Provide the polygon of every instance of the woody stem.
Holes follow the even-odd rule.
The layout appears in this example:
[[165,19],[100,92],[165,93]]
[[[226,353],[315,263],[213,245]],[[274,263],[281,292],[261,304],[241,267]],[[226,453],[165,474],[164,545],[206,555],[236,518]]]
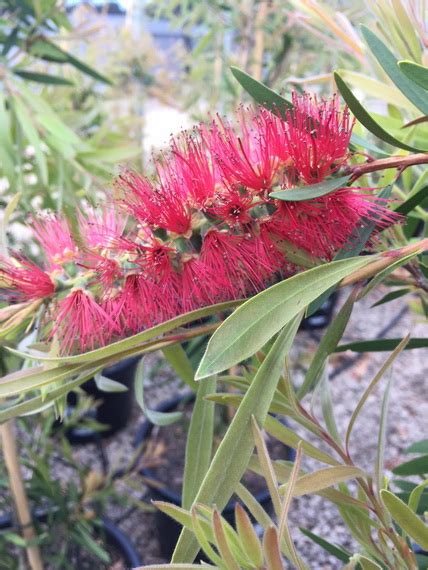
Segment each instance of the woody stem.
[[428,164],[428,153],[418,153],[405,156],[393,156],[360,164],[351,165],[346,168],[345,172],[352,175],[351,181],[352,182],[364,175],[370,173],[381,170],[395,168],[402,170],[410,166],[421,164]]

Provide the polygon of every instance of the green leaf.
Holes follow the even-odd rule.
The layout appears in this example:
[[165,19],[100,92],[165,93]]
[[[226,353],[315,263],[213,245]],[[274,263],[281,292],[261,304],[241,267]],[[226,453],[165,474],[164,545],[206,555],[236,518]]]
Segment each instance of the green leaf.
[[103,358],[122,354],[127,350],[135,347],[180,327],[208,316],[234,308],[243,302],[242,300],[221,303],[202,308],[176,317],[137,334],[121,340],[104,347],[78,355],[61,357],[51,357],[38,354],[30,354],[10,349],[10,351],[24,358],[30,358],[34,360],[59,363],[69,363],[94,362]]
[[405,532],[419,545],[425,550],[428,550],[428,528],[412,510],[402,501],[392,493],[385,489],[380,491],[382,500],[392,517],[402,529]]
[[412,81],[421,87],[425,90],[428,90],[428,68],[424,66],[417,63],[406,60],[398,61],[398,65],[401,71]]
[[218,567],[204,562],[203,566],[200,564],[172,564],[174,563],[163,564],[147,565],[133,569],[136,570],[199,570],[203,569],[212,570],[220,570]]
[[[245,471],[254,447],[251,429],[252,415],[259,424],[263,426],[283,368],[285,358],[291,346],[302,316],[298,315],[288,323],[280,333],[259,369],[241,403],[216,453],[209,469],[197,494],[195,501],[207,504],[216,504],[219,509],[224,508],[231,496]],[[173,562],[181,562],[194,559],[198,548],[194,538],[189,531],[183,531],[177,544],[173,557]]]
[[414,443],[407,448],[404,452],[408,454],[409,453],[417,453],[428,454],[428,439],[424,439]]
[[138,568],[134,568],[134,570],[200,570],[204,568],[213,569],[218,569],[218,566],[214,566],[211,564],[207,564],[205,561],[203,567],[199,564],[149,564],[146,566],[139,566]]
[[364,108],[356,98],[343,80],[338,72],[334,72],[334,76],[336,84],[341,94],[351,111],[364,127],[380,139],[396,147],[411,151],[422,152],[427,152],[427,149],[421,149],[407,144],[397,139],[382,128]]
[[155,410],[151,410],[146,407],[144,399],[144,357],[138,363],[135,374],[135,394],[137,402],[148,420],[152,423],[159,426],[166,426],[176,422],[182,417],[181,412],[170,412],[172,413],[160,412]]
[[420,501],[425,489],[428,487],[428,480],[425,480],[425,481],[416,486],[411,492],[409,498],[408,504],[412,511],[416,513],[418,509]]
[[18,69],[14,69],[13,73],[18,76],[25,80],[40,83],[51,85],[59,85],[72,86],[75,84],[69,80],[62,77],[52,75],[43,73],[39,73]]
[[346,449],[349,445],[349,442],[353,427],[357,418],[368,398],[380,380],[393,364],[398,355],[404,350],[409,340],[409,336],[406,336],[399,344],[388,358],[374,377],[366,389],[359,401],[353,412],[346,432],[345,441]]
[[183,479],[182,504],[184,508],[189,509],[192,504],[210,465],[213,445],[214,425],[214,415],[215,407],[214,403],[205,400],[205,396],[216,391],[216,376],[203,380],[203,382],[197,383],[197,390],[194,408],[192,413],[186,445],[184,474]]
[[181,344],[176,344],[164,348],[162,351],[166,359],[173,369],[184,382],[195,392],[198,390],[198,383],[195,382],[194,377],[194,371],[187,355]]
[[412,195],[406,200],[401,204],[398,207],[394,208],[394,211],[401,214],[406,215],[419,205],[424,201],[428,199],[428,186],[423,186],[419,191]]
[[362,33],[370,49],[384,70],[393,82],[412,103],[424,114],[428,114],[428,104],[427,93],[418,85],[410,81],[406,75],[401,70],[398,64],[398,60],[386,46],[373,32],[363,25],[361,28]]
[[351,177],[350,175],[329,179],[317,184],[295,188],[288,190],[275,191],[269,194],[270,197],[285,201],[302,201],[311,200],[325,195],[345,186]]
[[[338,484],[347,480],[365,476],[365,472],[356,467],[344,465],[338,465],[336,466],[328,467],[302,476],[296,481],[293,493],[294,496],[302,496],[308,494],[313,494]],[[280,490],[284,492],[287,487],[287,484],[281,486]]]
[[[365,341],[358,341],[340,345],[336,348],[334,352],[343,352],[349,350],[356,352],[369,352],[390,351],[395,349],[399,345],[402,340],[401,338],[392,338],[388,339],[380,339]],[[410,338],[408,343],[405,348],[405,350],[422,348],[428,347],[428,338]]]
[[111,393],[128,391],[128,387],[119,382],[102,375],[101,373],[94,375],[94,380],[98,389],[105,392],[111,392]]
[[205,377],[227,369],[257,352],[276,333],[311,302],[354,270],[359,269],[370,263],[370,257],[351,259],[329,263],[296,275],[267,289],[247,301],[230,316],[224,322],[210,339],[207,349],[196,374],[196,379]]
[[381,411],[379,423],[379,428],[375,464],[375,481],[379,490],[383,488],[384,484],[384,459],[387,434],[387,426],[389,407],[390,395],[392,384],[392,377],[387,384],[383,395],[381,407]]
[[351,136],[351,144],[361,147],[372,152],[373,153],[382,157],[389,157],[391,154],[381,149],[369,141],[358,135],[354,133]]
[[423,455],[421,456],[399,465],[393,469],[393,474],[401,476],[423,475],[428,473],[428,455]]
[[303,452],[308,456],[330,465],[337,465],[338,461],[326,453],[320,450],[315,446],[304,440],[292,430],[285,425],[273,416],[268,415],[264,427],[267,432],[279,441],[292,448],[296,449],[299,442],[301,442]]
[[14,97],[12,104],[18,121],[23,133],[27,139],[29,144],[33,146],[37,163],[41,178],[43,184],[47,185],[48,181],[48,173],[47,162],[41,146],[42,142],[35,126],[34,127],[33,118],[18,97]]
[[328,356],[333,353],[342,337],[347,325],[353,309],[357,294],[356,288],[349,296],[347,300],[333,320],[323,337],[313,357],[303,383],[298,392],[298,398],[301,399],[310,391],[314,389],[321,376],[323,370]]
[[312,540],[312,541],[320,546],[331,555],[345,563],[348,562],[351,556],[351,553],[340,547],[328,542],[324,539],[305,528],[299,527],[299,530],[306,536]]
[[241,85],[251,96],[255,101],[274,113],[278,113],[285,119],[287,109],[293,108],[293,104],[262,83],[254,79],[244,71],[231,65],[231,71],[235,78]]
[[376,307],[394,300],[403,296],[407,294],[411,291],[409,288],[402,288],[404,289],[400,289],[393,291],[390,292],[385,295],[378,301],[372,305],[372,308]]

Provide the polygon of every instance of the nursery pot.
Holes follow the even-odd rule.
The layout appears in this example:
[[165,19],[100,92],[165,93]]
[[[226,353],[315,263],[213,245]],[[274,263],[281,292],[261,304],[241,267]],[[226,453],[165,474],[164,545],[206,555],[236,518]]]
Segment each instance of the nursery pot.
[[[170,559],[180,534],[182,527],[170,517],[158,510],[155,512],[155,523],[157,530],[160,549],[163,557]],[[149,495],[152,500],[168,502],[181,507],[182,500],[181,493],[170,488],[161,481],[154,470],[149,468],[142,468],[139,473],[145,478],[145,483],[149,490]],[[194,394],[190,394],[183,396],[174,398],[159,405],[156,410],[162,412],[171,412],[176,410],[182,403],[194,401]],[[155,426],[147,420],[142,423],[137,432],[135,441],[135,445],[139,446],[150,438]],[[255,497],[264,509],[268,511],[271,509],[271,500],[269,490],[267,488],[255,493]],[[223,517],[234,526],[234,512],[236,501],[231,500],[222,512]],[[284,445],[284,455],[281,459],[293,461],[295,457],[295,450]]]
[[[100,532],[105,537],[106,545],[115,548],[121,556],[125,567],[131,569],[142,565],[141,557],[133,544],[124,532],[108,518],[103,517]],[[0,530],[14,529],[13,519],[10,513],[0,516]],[[48,521],[49,512],[45,509],[36,509],[33,513],[33,518],[42,523]]]
[[339,297],[339,293],[335,290],[326,300],[318,310],[308,317],[302,320],[300,328],[304,330],[313,330],[325,328],[329,325],[332,319],[335,307],[337,303]]
[[[121,392],[106,392],[99,389],[96,384],[94,379],[89,380],[82,387],[85,392],[93,398],[101,403],[95,408],[88,413],[99,423],[107,428],[99,431],[84,427],[74,426],[67,431],[67,437],[71,443],[87,443],[96,441],[101,437],[109,437],[124,428],[127,424],[130,417],[134,399],[134,393],[133,388],[135,372],[139,357],[124,360],[114,365],[103,370],[102,375],[112,380],[114,380],[126,386],[128,390]],[[68,404],[72,406],[76,405],[78,394],[70,393],[68,400]]]

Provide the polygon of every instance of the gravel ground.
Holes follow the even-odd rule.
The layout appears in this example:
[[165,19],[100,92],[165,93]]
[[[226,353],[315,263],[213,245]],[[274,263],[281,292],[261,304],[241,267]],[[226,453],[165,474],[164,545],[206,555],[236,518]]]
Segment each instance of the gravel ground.
[[[391,469],[404,459],[403,450],[413,441],[427,437],[428,402],[425,396],[427,388],[428,368],[427,351],[419,349],[403,352],[394,366],[392,373],[393,387],[391,391],[389,425],[385,462],[387,469]],[[303,526],[328,539],[352,550],[352,541],[335,508],[321,497],[310,496],[294,499],[290,514],[290,526],[299,552],[312,570],[341,568],[340,564],[311,542],[299,532],[298,527]],[[414,336],[428,336],[427,323],[409,310],[401,299],[369,310],[370,306],[386,292],[379,288],[372,294],[357,304],[342,342],[380,337],[402,337],[409,332]],[[387,357],[387,353],[376,353],[360,355],[353,353],[337,354],[331,361],[329,370],[331,390],[339,433],[344,434],[352,411],[367,385]],[[373,471],[382,393],[388,378],[384,379],[369,398],[354,428],[351,444],[351,453],[355,463],[359,466]],[[137,546],[144,564],[164,563],[159,551],[154,523],[154,514],[140,510],[124,513],[112,507],[109,516],[120,519],[120,526],[130,537]],[[149,406],[152,407],[184,390],[166,364],[162,363],[157,355],[150,355],[147,359],[145,396]],[[132,453],[135,434],[144,417],[136,406],[129,427],[103,444],[103,449],[110,462],[117,466],[127,461]],[[296,383],[300,382],[322,334],[317,331],[300,331],[290,357]],[[100,467],[98,459],[100,450],[91,445],[75,447],[76,460]],[[313,461],[305,458],[303,467],[309,470],[320,467]],[[137,486],[136,495],[142,496]]]

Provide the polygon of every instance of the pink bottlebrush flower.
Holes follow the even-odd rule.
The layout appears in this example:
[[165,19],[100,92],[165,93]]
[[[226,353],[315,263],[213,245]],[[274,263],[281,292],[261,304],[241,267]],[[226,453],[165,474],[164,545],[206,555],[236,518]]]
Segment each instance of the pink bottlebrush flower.
[[176,253],[176,249],[164,243],[157,239],[153,239],[152,241],[139,247],[139,256],[135,261],[145,272],[146,275],[155,281],[163,278],[171,272],[172,268],[172,260]]
[[188,312],[196,309],[206,304],[210,304],[217,291],[211,287],[212,282],[212,278],[207,268],[202,261],[199,256],[187,256],[182,262],[182,268],[180,284],[181,299],[180,303],[182,312]]
[[225,185],[216,195],[212,205],[207,209],[207,213],[214,217],[218,218],[232,226],[245,224],[251,222],[251,217],[249,211],[253,205],[253,199],[252,195],[245,191],[241,191],[236,187]]
[[5,296],[8,301],[19,302],[30,300],[41,299],[51,296],[55,291],[55,286],[49,275],[32,262],[20,256],[13,259],[0,258],[0,297]]
[[108,293],[123,276],[123,272],[120,264],[117,260],[89,250],[82,253],[78,265],[86,270],[96,273],[91,281],[92,285],[101,284],[104,293]]
[[191,228],[191,212],[181,195],[181,190],[178,181],[172,176],[168,181],[157,187],[153,186],[148,180],[131,171],[128,171],[119,176],[117,183],[118,188],[123,192],[122,200],[127,210],[141,222],[159,228],[167,230],[179,235],[187,235]]
[[96,302],[92,294],[78,287],[70,292],[67,296],[58,302],[57,309],[55,316],[55,324],[51,333],[51,338],[57,337],[63,354],[69,354],[76,350],[82,352],[95,349],[96,347],[105,345],[117,331],[116,324],[103,308]]
[[299,202],[284,202],[278,203],[278,210],[273,216],[268,228],[274,234],[293,243],[298,247],[307,251],[315,257],[331,259],[336,251],[346,246],[356,229],[366,222],[376,221],[380,226],[386,226],[399,218],[381,204],[378,198],[362,191],[368,192],[372,189],[350,188],[346,186],[322,197],[311,200]]
[[212,280],[212,294],[216,301],[220,301],[238,298],[245,296],[248,288],[249,276],[254,270],[255,261],[246,256],[246,252],[243,246],[244,237],[241,235],[235,235],[228,232],[211,229],[207,233],[204,238],[201,250],[201,259],[208,272]]
[[78,249],[74,242],[66,219],[58,214],[45,214],[32,219],[31,222],[34,232],[48,260],[49,264],[51,270],[59,268],[63,264],[74,260],[78,253]]
[[273,154],[270,143],[270,138],[265,136],[266,132],[262,118],[254,113],[241,111],[239,119],[241,134],[237,134],[232,126],[218,117],[216,121],[212,121],[210,127],[201,129],[201,133],[212,155],[215,159],[224,178],[231,184],[240,184],[258,192],[269,189],[278,170],[279,164],[277,157]]
[[154,285],[152,281],[146,279],[143,274],[133,273],[126,277],[122,288],[116,295],[106,300],[103,306],[107,312],[115,322],[122,335],[126,332],[130,332],[134,334],[156,323],[157,306],[155,297],[153,293],[154,289]]
[[354,122],[351,118],[347,108],[341,113],[338,96],[334,96],[329,100],[317,101],[316,97],[307,94],[299,95],[294,93],[292,99],[294,109],[288,110],[284,132],[289,157],[295,171],[289,182],[292,186],[296,181],[295,176],[297,175],[297,182],[301,180],[308,184],[312,184],[320,182],[327,176],[338,170],[346,161],[348,157],[348,148]]
[[110,246],[122,237],[126,223],[126,216],[115,207],[101,207],[97,210],[90,208],[86,209],[84,214],[79,212],[79,224],[81,233],[88,247],[99,249],[106,248]]
[[185,193],[193,207],[203,209],[211,203],[219,178],[212,160],[203,142],[185,132],[181,137],[173,139],[171,144],[174,160],[170,160],[170,167],[174,172],[176,177],[181,183]]

